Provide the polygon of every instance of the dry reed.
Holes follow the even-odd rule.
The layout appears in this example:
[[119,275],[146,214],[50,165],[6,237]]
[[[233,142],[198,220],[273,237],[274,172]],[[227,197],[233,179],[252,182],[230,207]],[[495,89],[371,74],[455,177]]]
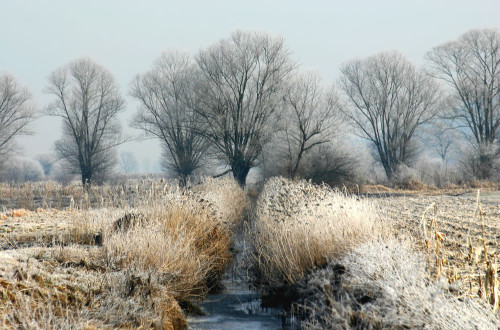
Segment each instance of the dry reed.
[[329,256],[342,256],[358,243],[374,237],[387,234],[388,230],[379,220],[376,208],[368,201],[344,194],[325,186],[318,186],[302,181],[294,182],[281,178],[273,178],[267,182],[257,202],[255,213],[255,219],[251,229],[255,263],[259,279],[263,284],[273,287],[295,283],[299,280],[311,269],[325,264]]
[[[187,189],[161,181],[146,181],[115,187],[90,187],[86,189],[55,186],[26,186],[25,197],[52,192],[54,198],[69,198],[64,211],[50,210],[26,211],[17,218],[12,211],[3,212],[9,230],[4,232],[7,241],[2,246],[10,250],[0,251],[1,264],[0,279],[6,283],[0,290],[0,298],[7,297],[0,309],[0,327],[49,328],[105,328],[128,327],[185,328],[186,322],[177,302],[201,298],[208,291],[213,279],[222,273],[230,258],[229,250],[232,226],[239,221],[246,207],[246,194],[234,181],[225,179],[215,180],[208,179]],[[10,188],[3,185],[0,190],[1,196],[21,194],[19,187]],[[117,220],[128,214],[133,220],[127,228],[117,226]],[[73,291],[63,291],[71,283]]]

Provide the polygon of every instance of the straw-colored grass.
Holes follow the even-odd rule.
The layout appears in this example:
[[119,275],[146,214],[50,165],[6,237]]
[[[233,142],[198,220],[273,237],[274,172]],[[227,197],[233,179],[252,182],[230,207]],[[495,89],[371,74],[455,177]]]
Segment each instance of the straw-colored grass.
[[[133,193],[122,192],[123,188],[94,188],[77,197],[68,197],[73,201],[66,210],[8,211],[1,213],[0,242],[4,250],[0,252],[0,298],[3,302],[0,312],[0,327],[15,328],[139,328],[186,328],[186,321],[177,302],[202,298],[222,273],[230,259],[231,229],[243,216],[247,201],[246,193],[233,181],[225,179],[215,180],[208,179],[199,184],[185,189],[162,181],[145,183],[132,189]],[[96,191],[105,192],[101,199],[97,198]]]
[[[450,240],[456,232],[449,229],[464,223],[456,220],[445,227],[437,212],[438,206],[434,204],[415,213],[415,207],[423,205],[424,196],[416,196],[411,200],[418,203],[399,202],[404,198],[394,196],[389,198],[359,198],[344,194],[325,186],[315,186],[303,181],[294,182],[283,179],[272,179],[264,187],[256,203],[255,218],[252,227],[256,274],[258,283],[273,302],[299,309],[298,317],[307,317],[304,326],[315,328],[358,328],[443,328],[458,329],[479,327],[496,329],[499,324],[494,315],[498,290],[498,275],[494,260],[495,249],[490,245],[498,234],[485,214],[492,214],[491,210],[483,212],[478,202],[474,224],[458,236],[465,240],[465,236],[474,235],[475,248],[481,253],[469,261],[479,271],[479,290],[484,299],[463,289],[465,279],[464,268],[457,271],[457,267],[467,255],[462,252],[458,254],[450,250]],[[472,207],[471,218],[475,214]]]
[[251,228],[255,267],[258,275],[258,281],[267,286],[276,287],[297,283],[311,269],[325,264],[329,256],[342,256],[353,248],[356,244],[388,233],[388,229],[380,222],[375,207],[369,201],[334,190],[326,186],[318,186],[302,181],[294,182],[281,178],[273,178],[267,182],[257,201],[254,220]]

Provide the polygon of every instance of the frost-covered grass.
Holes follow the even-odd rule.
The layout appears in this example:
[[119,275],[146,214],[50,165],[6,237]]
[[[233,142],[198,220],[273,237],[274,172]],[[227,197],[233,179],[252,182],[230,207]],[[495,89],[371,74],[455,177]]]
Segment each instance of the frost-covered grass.
[[200,184],[185,189],[159,181],[153,183],[146,189],[137,191],[131,205],[117,189],[116,194],[106,195],[98,204],[88,203],[81,208],[77,202],[67,210],[8,211],[0,214],[7,229],[1,245],[5,250],[0,251],[0,327],[45,328],[84,328],[149,327],[166,328],[187,326],[178,302],[202,298],[222,273],[230,259],[231,228],[241,219],[247,203],[246,193],[233,181],[224,179],[216,180],[208,179]]
[[348,195],[325,186],[318,186],[302,181],[294,182],[281,178],[273,178],[266,183],[257,201],[255,209],[255,217],[250,230],[254,252],[254,265],[261,283],[268,286],[275,287],[296,283],[311,269],[325,264],[328,257],[335,256],[340,257],[349,251],[358,243],[388,234],[388,230],[380,220],[375,207],[371,202],[352,195]]
[[451,293],[457,289],[442,278],[437,281],[430,280],[422,256],[413,251],[411,242],[392,240],[376,240],[360,244],[343,258],[330,260],[328,267],[316,271],[301,283],[303,298],[303,308],[308,316],[303,324],[305,328],[364,329],[385,329],[389,328],[410,329],[497,329],[500,325],[487,304],[471,298],[460,300]]
[[[430,249],[421,248],[427,237],[420,234],[425,207],[416,216],[416,223],[411,222],[416,237],[401,229],[409,218],[408,212],[414,209],[412,204],[401,204],[387,212],[387,200],[361,198],[344,194],[325,186],[315,186],[303,181],[295,182],[276,177],[266,183],[256,203],[255,215],[250,232],[252,236],[256,282],[272,304],[293,305],[300,317],[306,317],[303,326],[313,328],[369,328],[442,328],[459,329],[480,327],[496,329],[499,325],[491,306],[484,297],[482,301],[478,295],[465,294],[461,287],[467,279],[461,269],[448,267],[450,261],[457,265],[469,262],[475,265],[475,261],[458,243],[454,254],[448,243],[454,233],[448,230],[444,235],[440,218],[438,229],[433,228],[439,248],[433,240]],[[493,242],[486,239],[496,235],[491,226],[482,226],[480,221],[469,228],[483,227],[487,232],[478,238],[484,245]],[[490,270],[494,258],[491,246],[489,246]],[[439,271],[436,273],[435,255],[439,256]],[[486,279],[482,270],[480,274],[484,285]],[[459,237],[472,232],[465,230]]]

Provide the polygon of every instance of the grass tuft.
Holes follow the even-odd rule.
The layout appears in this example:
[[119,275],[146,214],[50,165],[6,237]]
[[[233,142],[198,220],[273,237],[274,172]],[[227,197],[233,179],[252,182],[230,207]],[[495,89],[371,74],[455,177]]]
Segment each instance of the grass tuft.
[[326,186],[318,186],[302,181],[293,182],[282,178],[273,178],[267,182],[256,204],[255,219],[250,229],[254,254],[254,263],[260,284],[271,287],[278,287],[295,283],[304,277],[307,272],[313,268],[322,266],[327,262],[327,258],[333,256],[340,257],[352,249],[356,244],[386,234],[390,231],[380,221],[375,206],[366,200],[334,190]]

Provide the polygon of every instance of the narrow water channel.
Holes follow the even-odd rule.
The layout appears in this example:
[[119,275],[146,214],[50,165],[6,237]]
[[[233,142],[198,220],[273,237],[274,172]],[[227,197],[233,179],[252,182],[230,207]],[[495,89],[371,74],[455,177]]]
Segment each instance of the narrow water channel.
[[261,300],[259,294],[255,291],[251,290],[242,260],[244,259],[244,244],[240,239],[235,244],[236,252],[236,256],[232,266],[229,267],[222,281],[224,288],[222,292],[208,296],[199,306],[205,314],[204,316],[192,316],[187,319],[189,329],[291,329],[290,320],[283,316],[282,311],[274,308],[263,309],[261,306]]

